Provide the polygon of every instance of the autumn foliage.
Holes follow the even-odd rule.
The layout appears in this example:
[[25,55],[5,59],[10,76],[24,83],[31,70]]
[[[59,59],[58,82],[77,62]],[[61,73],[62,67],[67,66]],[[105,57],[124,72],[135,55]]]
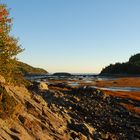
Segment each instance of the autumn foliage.
[[5,7],[6,6],[0,5],[0,33],[1,33],[7,30],[8,28],[7,29],[8,25],[8,22],[10,24],[11,23],[11,19],[7,17],[9,16],[9,14]]
[[11,29],[11,24],[12,20],[9,16],[9,11],[5,5],[1,4],[0,5],[0,74],[4,76],[5,78],[6,76],[6,79],[10,80],[13,74],[13,72],[14,74],[16,70],[15,68],[16,58],[17,54],[18,54],[23,51],[22,50],[18,44],[18,40],[9,34]]

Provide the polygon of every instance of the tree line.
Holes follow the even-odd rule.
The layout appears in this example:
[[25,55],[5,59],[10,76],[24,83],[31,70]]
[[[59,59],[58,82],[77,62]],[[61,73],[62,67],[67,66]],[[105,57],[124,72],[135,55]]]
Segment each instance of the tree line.
[[102,69],[101,74],[136,74],[136,75],[140,74],[140,53],[136,54],[130,57],[129,61],[124,63],[119,63],[111,64],[108,66]]

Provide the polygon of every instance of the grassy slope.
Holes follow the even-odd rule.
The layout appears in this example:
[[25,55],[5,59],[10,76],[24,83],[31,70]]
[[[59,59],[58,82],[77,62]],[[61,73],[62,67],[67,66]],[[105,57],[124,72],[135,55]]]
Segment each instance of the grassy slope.
[[24,75],[31,74],[44,74],[49,73],[45,70],[40,68],[36,68],[29,65],[25,63],[18,61],[17,64],[17,69],[21,71]]

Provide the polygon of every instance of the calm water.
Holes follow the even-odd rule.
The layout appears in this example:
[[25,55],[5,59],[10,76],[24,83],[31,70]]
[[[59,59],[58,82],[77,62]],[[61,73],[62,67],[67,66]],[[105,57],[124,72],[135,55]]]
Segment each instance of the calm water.
[[132,87],[106,87],[108,88],[100,87],[93,86],[91,87],[103,90],[114,91],[130,91],[128,92],[132,91],[136,91],[140,92],[140,88]]

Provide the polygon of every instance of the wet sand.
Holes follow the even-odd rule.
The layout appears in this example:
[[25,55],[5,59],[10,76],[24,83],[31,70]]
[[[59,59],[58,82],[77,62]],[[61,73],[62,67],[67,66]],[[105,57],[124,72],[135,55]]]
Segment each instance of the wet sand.
[[[102,81],[98,81],[96,84],[96,86],[101,87],[136,87],[140,88],[140,77],[129,77],[127,78],[121,78],[114,80]],[[107,94],[111,94],[109,95],[117,96],[125,98],[133,98],[131,99],[139,100],[140,102],[140,92],[133,91],[129,92],[121,91],[103,91]]]
[[123,98],[128,98],[129,100],[129,98],[140,101],[140,92],[131,92],[117,91],[104,91],[105,94],[106,92],[106,94],[115,96]]
[[[102,81],[98,81],[96,84],[96,86],[103,87],[136,87],[140,88],[140,77],[128,77],[126,78],[121,78],[114,80]],[[130,99],[140,101],[140,92],[132,91],[127,92],[123,91],[110,91],[104,90],[104,94],[105,92],[106,94],[114,96],[123,98],[128,99]],[[130,104],[122,104],[123,106],[129,110],[138,114],[140,114],[140,107],[135,106]]]
[[140,77],[127,77],[125,78],[120,78],[112,80],[97,81],[96,84],[96,86],[103,87],[140,87]]

